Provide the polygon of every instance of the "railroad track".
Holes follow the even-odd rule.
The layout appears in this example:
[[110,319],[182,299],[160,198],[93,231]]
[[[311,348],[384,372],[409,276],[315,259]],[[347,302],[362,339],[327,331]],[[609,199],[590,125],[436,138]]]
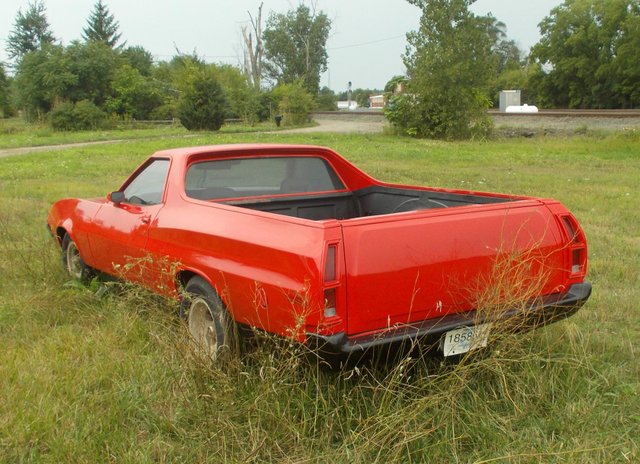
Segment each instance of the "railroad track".
[[505,113],[495,109],[489,110],[489,114],[508,117],[513,116],[531,116],[554,117],[563,117],[588,118],[592,117],[609,118],[640,118],[640,110],[614,110],[610,109],[594,110],[570,109],[551,109],[541,110],[537,113]]
[[[528,117],[562,117],[585,118],[640,118],[640,110],[636,109],[628,110],[614,110],[610,109],[596,110],[566,109],[551,109],[541,110],[536,113],[505,113],[495,109],[490,109],[488,114],[504,117],[515,117],[519,116]],[[313,116],[317,115],[330,117],[351,116],[355,117],[364,116],[378,116],[383,117],[382,110],[372,111],[374,110],[360,111],[319,111],[312,113]]]

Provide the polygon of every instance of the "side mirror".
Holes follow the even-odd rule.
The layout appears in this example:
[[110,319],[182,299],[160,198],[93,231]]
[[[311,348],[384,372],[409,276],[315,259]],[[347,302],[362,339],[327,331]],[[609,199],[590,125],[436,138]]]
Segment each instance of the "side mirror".
[[123,192],[119,191],[115,191],[110,193],[107,197],[108,200],[116,204],[120,203],[125,201],[125,196]]

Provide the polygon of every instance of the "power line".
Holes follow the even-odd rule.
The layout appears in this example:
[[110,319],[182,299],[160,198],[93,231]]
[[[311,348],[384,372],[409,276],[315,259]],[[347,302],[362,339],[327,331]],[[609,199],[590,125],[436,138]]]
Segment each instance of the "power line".
[[[327,48],[328,51],[344,49],[353,48],[375,44],[385,42],[396,40],[400,39],[405,38],[405,35],[399,35],[397,36],[389,37],[371,41],[354,44],[339,46],[335,47]],[[237,59],[239,56],[221,55],[204,55],[201,57],[208,59]],[[172,57],[176,55],[157,54],[156,57]]]

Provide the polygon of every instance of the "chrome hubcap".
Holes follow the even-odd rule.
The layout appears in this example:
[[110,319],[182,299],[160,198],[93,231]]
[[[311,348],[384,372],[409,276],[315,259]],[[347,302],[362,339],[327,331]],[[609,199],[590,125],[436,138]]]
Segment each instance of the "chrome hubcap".
[[83,270],[83,263],[78,250],[74,242],[70,242],[67,247],[66,252],[66,265],[68,273],[75,279],[81,279]]
[[189,331],[192,339],[198,352],[212,359],[216,359],[218,345],[217,340],[217,332],[215,322],[213,319],[209,305],[203,298],[197,296],[192,299],[189,311],[188,324]]

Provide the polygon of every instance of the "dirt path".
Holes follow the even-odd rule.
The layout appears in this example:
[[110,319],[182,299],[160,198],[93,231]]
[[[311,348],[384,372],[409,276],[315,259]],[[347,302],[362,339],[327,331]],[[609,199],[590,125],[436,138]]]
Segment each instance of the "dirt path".
[[113,140],[100,141],[88,142],[83,142],[67,144],[50,145],[40,146],[24,147],[9,149],[0,149],[0,158],[5,157],[32,153],[37,152],[57,150],[63,150],[69,148],[74,148],[88,146],[110,144],[124,142],[124,139],[117,139]]
[[[350,133],[380,133],[385,123],[378,118],[370,119],[365,118],[349,119],[342,119],[318,117],[314,119],[318,126],[304,128],[275,131],[272,133],[302,133],[325,132]],[[24,147],[9,149],[0,149],[0,158],[39,152],[58,150],[108,144],[119,143],[131,140],[140,140],[138,139],[116,139],[112,140],[88,142],[40,146]]]

